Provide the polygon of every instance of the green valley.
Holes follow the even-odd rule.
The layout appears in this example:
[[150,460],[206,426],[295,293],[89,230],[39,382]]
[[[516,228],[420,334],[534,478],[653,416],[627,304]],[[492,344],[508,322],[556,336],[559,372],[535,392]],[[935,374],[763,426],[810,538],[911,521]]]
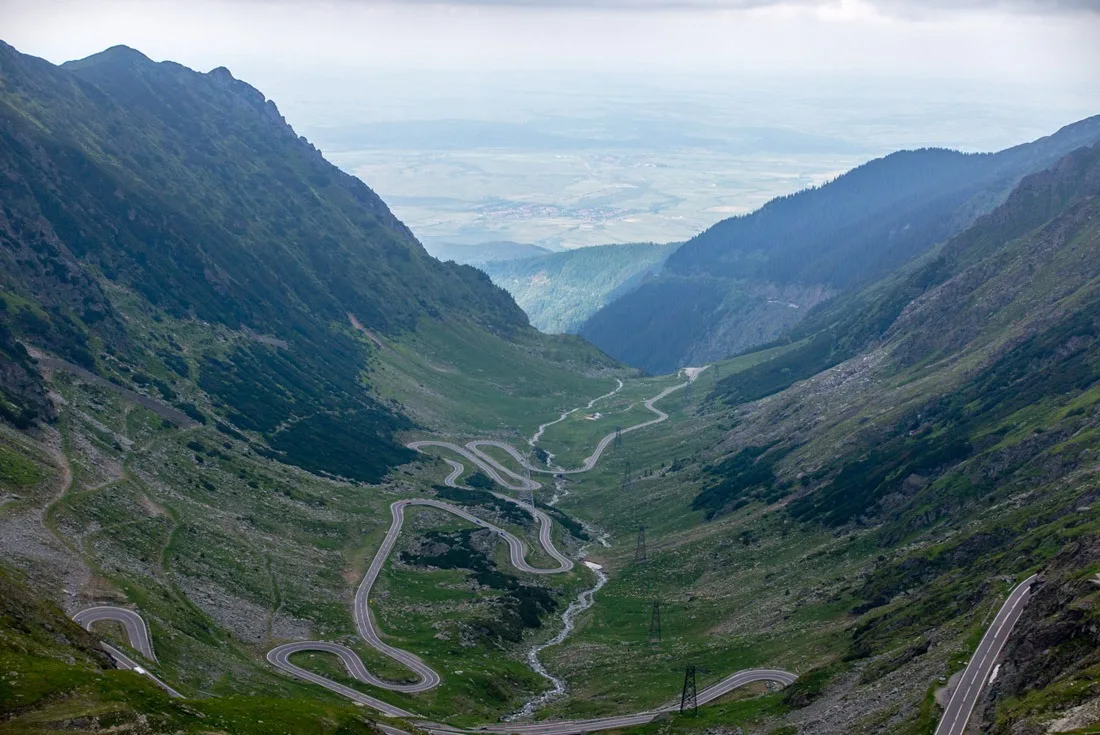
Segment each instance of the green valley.
[[[630,733],[959,733],[968,726],[1003,735],[1090,731],[1097,700],[1100,515],[1095,482],[1100,416],[1100,157],[1093,118],[1036,144],[987,157],[926,150],[890,158],[705,233],[686,246],[609,246],[485,266],[517,299],[473,267],[436,261],[366,185],[328,164],[261,93],[221,68],[204,74],[121,47],[58,67],[0,44],[0,264],[0,732],[569,734],[602,730]],[[658,291],[669,298],[637,308],[635,327],[615,328],[615,353],[658,374],[625,365],[576,335],[538,332],[516,303],[540,273],[558,289],[534,324],[567,332],[600,308],[581,335]],[[715,341],[699,337],[716,309],[730,329]],[[903,218],[907,225],[888,251],[875,250]]]

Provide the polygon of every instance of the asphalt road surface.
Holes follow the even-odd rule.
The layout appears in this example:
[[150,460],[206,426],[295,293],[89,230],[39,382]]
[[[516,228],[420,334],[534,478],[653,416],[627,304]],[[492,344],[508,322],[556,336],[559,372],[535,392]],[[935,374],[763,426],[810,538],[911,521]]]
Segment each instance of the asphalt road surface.
[[1038,575],[1032,575],[1017,586],[1011,593],[1001,608],[969,662],[953,692],[947,707],[934,735],[962,735],[1000,654],[1004,647],[1030,596],[1031,587],[1038,579]]
[[342,693],[346,686],[336,690],[318,675],[302,676],[305,670],[290,663],[289,654],[314,650],[336,654],[353,677],[368,684],[393,691],[408,693],[419,693],[435,688],[441,682],[438,673],[412,653],[389,645],[382,641],[370,610],[370,593],[403,528],[405,509],[409,506],[425,506],[451,513],[477,526],[492,530],[508,543],[511,563],[520,571],[535,574],[553,574],[566,572],[573,568],[573,562],[558,551],[551,538],[551,519],[544,513],[503,495],[497,495],[502,499],[520,506],[532,515],[539,523],[539,540],[544,549],[559,565],[552,568],[532,567],[526,560],[527,546],[523,541],[509,532],[460,508],[436,499],[404,499],[391,504],[391,525],[357,590],[354,603],[354,614],[359,634],[370,646],[407,667],[417,675],[418,682],[407,684],[384,681],[371,674],[354,651],[339,644],[306,641],[284,644],[268,652],[267,661],[287,672]]
[[[647,723],[664,713],[679,710],[679,701],[658,709],[634,714],[582,720],[532,723],[528,724],[511,723],[490,725],[476,728],[477,731],[506,735],[577,735],[581,733],[629,727]],[[698,705],[702,705],[712,701],[739,687],[750,683],[762,681],[774,682],[784,686],[792,684],[798,678],[793,674],[781,670],[763,669],[754,669],[737,672],[699,692],[697,696]],[[443,735],[463,731],[438,725],[426,725],[425,729]]]
[[[372,708],[390,717],[408,718],[414,716],[410,712],[371,696],[295,665],[289,661],[289,656],[295,652],[318,651],[332,653],[339,656],[344,665],[354,677],[365,683],[377,685],[378,680],[366,670],[357,654],[345,647],[338,644],[322,642],[301,642],[281,645],[269,651],[266,658],[271,664],[299,678],[316,684],[359,703]],[[387,688],[393,686],[386,682]]]
[[122,623],[127,633],[131,647],[140,652],[144,657],[153,662],[157,660],[154,653],[148,629],[144,621],[138,613],[129,609],[111,606],[96,606],[79,611],[73,616],[73,620],[87,630],[91,631],[92,625],[96,622],[107,620]]
[[[427,691],[441,684],[439,674],[415,655],[382,642],[370,611],[370,593],[403,528],[405,508],[412,505],[426,506],[451,513],[475,525],[492,530],[508,543],[512,565],[522,572],[534,574],[556,574],[570,571],[575,564],[553,545],[551,518],[542,511],[508,496],[494,492],[496,497],[520,506],[538,522],[540,547],[558,564],[552,568],[532,567],[526,560],[527,546],[519,537],[456,506],[433,498],[402,499],[391,504],[392,524],[357,589],[353,609],[358,631],[364,642],[410,669],[418,678],[414,683],[388,682],[373,676],[353,649],[331,642],[303,641],[284,644],[271,649],[265,657],[272,665],[294,676],[319,685],[388,716],[411,719],[415,714],[291,663],[289,656],[301,652],[321,652],[336,655],[352,677],[366,684],[393,691],[412,694]],[[485,441],[468,442],[465,447],[448,442],[431,440],[409,443],[409,447],[417,450],[433,446],[447,449],[470,461],[501,486],[514,491],[540,488],[541,484],[521,476],[479,450],[480,446],[498,446],[526,467],[526,458],[508,443]],[[528,735],[563,735],[642,724],[676,707],[670,705],[665,708],[629,715],[586,720],[527,724],[488,725],[476,731]],[[113,620],[124,624],[132,646],[152,661],[156,661],[146,624],[136,612],[122,608],[102,606],[80,611],[73,619],[88,629],[99,620]],[[772,681],[786,686],[796,681],[796,675],[779,670],[755,669],[737,672],[698,693],[698,704],[705,704],[739,686],[758,681]],[[623,434],[663,422],[669,415],[652,405],[672,392],[688,386],[688,382],[666,388],[644,404],[657,418],[621,430]],[[146,674],[174,696],[182,696],[120,652],[103,644],[120,665]],[[616,434],[612,433],[603,438],[581,467],[565,473],[586,472],[594,467]],[[454,488],[465,467],[459,462],[446,458],[451,469],[444,482]],[[420,721],[415,724],[435,733],[465,732],[442,725]],[[387,735],[398,735],[404,731],[386,725]],[[528,470],[548,473],[553,471],[528,466]]]
[[[144,621],[138,613],[129,609],[111,606],[96,606],[79,611],[73,616],[73,620],[90,632],[93,624],[100,621],[112,621],[121,623],[125,628],[131,647],[138,651],[148,660],[156,662],[148,629]],[[157,677],[144,667],[116,648],[106,643],[100,642],[101,646],[114,660],[120,668],[132,670],[149,678],[174,697],[181,698],[183,695]]]
[[[624,428],[619,432],[611,432],[600,440],[592,454],[587,457],[579,468],[564,470],[556,470],[529,465],[525,456],[511,444],[493,440],[479,440],[468,442],[465,446],[467,451],[463,452],[453,444],[442,442],[432,442],[436,446],[445,446],[460,453],[484,469],[483,465],[487,464],[497,471],[501,471],[520,481],[526,480],[502,466],[492,457],[479,451],[479,447],[490,446],[504,450],[523,467],[527,467],[530,471],[545,474],[575,474],[587,472],[594,468],[605,450],[615,439],[617,434],[624,434],[643,429],[660,423],[668,419],[668,414],[655,407],[655,403],[672,393],[688,386],[690,381],[664,388],[661,393],[645,401],[643,405],[657,416],[653,419]],[[520,489],[501,483],[510,489]],[[475,455],[479,459],[475,461],[471,455]],[[419,449],[411,444],[410,448]],[[532,487],[533,491],[539,487]]]

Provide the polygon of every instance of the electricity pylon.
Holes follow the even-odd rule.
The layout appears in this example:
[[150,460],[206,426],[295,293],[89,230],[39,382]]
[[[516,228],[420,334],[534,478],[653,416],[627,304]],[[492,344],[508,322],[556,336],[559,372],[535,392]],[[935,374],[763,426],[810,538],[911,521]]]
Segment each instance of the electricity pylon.
[[660,601],[655,599],[652,604],[652,609],[649,627],[648,637],[649,643],[657,643],[661,642],[661,630]]
[[523,459],[525,485],[519,492],[519,500],[529,506],[534,507],[534,497],[533,484],[531,480],[530,455],[529,452]]
[[686,667],[680,709],[681,714],[689,711],[697,715],[698,707],[696,681],[696,667],[690,664]]
[[634,563],[643,563],[647,561],[647,556],[645,534],[645,525],[639,526],[634,559]]

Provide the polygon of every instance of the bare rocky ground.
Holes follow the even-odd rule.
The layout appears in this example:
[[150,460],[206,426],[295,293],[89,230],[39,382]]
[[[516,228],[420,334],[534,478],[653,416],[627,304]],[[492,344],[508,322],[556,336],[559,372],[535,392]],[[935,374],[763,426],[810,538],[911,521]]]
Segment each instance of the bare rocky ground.
[[[162,665],[171,666],[170,679],[204,690],[229,676],[246,692],[263,666],[240,659],[232,651],[213,649],[176,632],[193,610],[243,644],[265,646],[275,640],[313,638],[315,624],[297,612],[307,606],[330,606],[328,616],[349,627],[348,587],[316,573],[343,564],[340,556],[256,527],[230,502],[199,503],[194,490],[207,491],[203,483],[233,497],[236,484],[254,494],[241,479],[225,477],[225,470],[192,460],[184,473],[179,471],[177,442],[185,443],[188,435],[174,430],[164,432],[159,418],[149,417],[104,386],[85,385],[65,374],[55,376],[60,392],[51,395],[61,414],[60,430],[46,429],[36,440],[14,433],[0,438],[20,443],[49,473],[40,486],[9,500],[0,517],[0,555],[24,572],[32,587],[70,612],[94,604],[132,604],[114,581],[125,580],[151,594],[152,608],[141,610],[154,629]],[[311,498],[275,494],[270,502],[287,506],[289,514],[334,527],[347,521],[347,513]],[[241,585],[214,557],[201,564],[204,553],[220,554],[242,564]],[[306,482],[323,487],[340,485],[305,475]],[[172,607],[186,615],[184,620],[163,617]]]
[[908,665],[875,677],[874,673],[881,664],[889,664],[896,652],[871,659],[847,674],[827,690],[826,694],[804,708],[796,710],[783,719],[783,723],[796,725],[801,733],[817,733],[841,735],[847,733],[885,733],[897,731],[904,724],[916,718],[920,703],[928,689],[930,682],[934,682],[950,660],[952,652],[948,646],[938,646]]
[[50,428],[42,430],[37,440],[3,429],[5,437],[23,445],[32,455],[41,457],[50,474],[39,486],[25,493],[0,515],[0,554],[26,573],[28,582],[65,608],[71,608],[77,603],[81,592],[93,578],[90,570],[73,548],[48,529],[44,521],[46,507],[69,491],[73,481],[72,469],[61,448],[61,435]]
[[1060,717],[1047,724],[1046,733],[1067,733],[1086,728],[1100,722],[1100,698],[1096,698],[1068,710]]

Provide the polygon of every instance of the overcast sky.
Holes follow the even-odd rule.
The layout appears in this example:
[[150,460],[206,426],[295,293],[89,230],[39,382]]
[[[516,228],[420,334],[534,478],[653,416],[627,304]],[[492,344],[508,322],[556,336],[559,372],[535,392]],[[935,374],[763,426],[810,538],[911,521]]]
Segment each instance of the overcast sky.
[[[203,72],[222,65],[275,100],[297,131],[318,143],[330,158],[400,204],[404,195],[435,196],[441,205],[397,210],[419,232],[448,238],[455,213],[504,197],[572,207],[570,180],[551,176],[573,152],[518,149],[490,160],[451,150],[455,119],[514,124],[552,134],[641,139],[646,149],[639,159],[599,158],[609,181],[636,177],[640,159],[658,161],[670,175],[643,182],[686,202],[684,233],[646,233],[644,238],[686,236],[719,216],[700,192],[735,191],[719,203],[744,209],[900,147],[943,146],[971,151],[996,150],[1039,137],[1100,110],[1100,0],[0,0],[0,38],[22,51],[60,63],[124,43],[157,60],[174,60]],[[755,152],[683,163],[674,132],[726,140],[740,129],[763,129],[838,141],[829,155],[774,151],[753,164]],[[393,142],[384,153],[365,154],[379,133],[363,125],[397,123],[397,130],[422,130],[408,121],[436,121],[432,138]],[[594,176],[590,165],[575,176]],[[481,240],[513,234],[491,232]]]
[[[293,123],[306,133],[351,120],[470,117],[501,120],[553,114],[571,103],[570,84],[598,102],[626,88],[597,74],[634,73],[633,79],[679,93],[685,90],[764,89],[753,101],[754,123],[808,129],[818,108],[871,110],[891,122],[898,145],[939,144],[975,150],[1016,143],[1100,110],[1100,0],[443,0],[326,0],[0,0],[0,37],[22,50],[58,62],[85,56],[116,44],[127,44],[158,60],[171,59],[202,71],[223,65],[277,101]],[[555,87],[527,71],[585,72]],[[690,101],[668,103],[668,95],[640,95],[637,105],[668,104],[691,115]],[[489,90],[496,78],[484,71],[511,72],[513,80]],[[792,114],[783,105],[794,99],[811,100]],[[970,125],[948,123],[951,112]],[[919,131],[912,108],[922,106]]]
[[239,0],[0,0],[0,34],[19,49],[58,62],[83,56],[114,44],[133,45],[156,59],[170,58],[203,70],[230,60],[251,70],[264,67],[566,69],[625,70],[644,68],[747,71],[826,72],[860,71],[917,76],[960,76],[977,79],[1055,79],[1058,85],[1091,83],[1100,72],[1100,0],[474,0],[441,2],[348,0],[327,2]]

